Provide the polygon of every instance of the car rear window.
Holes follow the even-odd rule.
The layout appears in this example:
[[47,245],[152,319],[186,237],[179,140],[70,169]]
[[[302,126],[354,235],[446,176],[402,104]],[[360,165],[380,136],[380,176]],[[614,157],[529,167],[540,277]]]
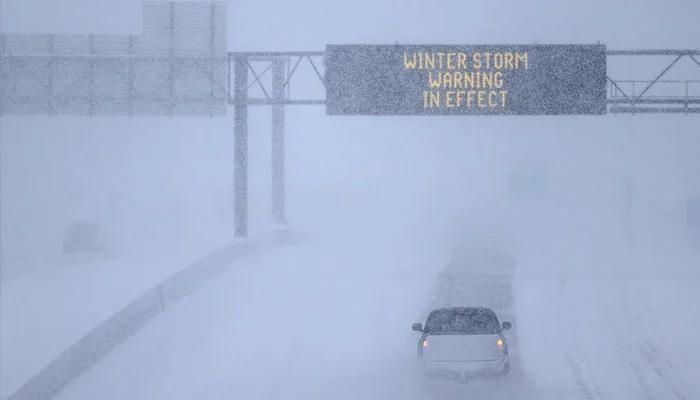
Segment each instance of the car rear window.
[[435,310],[429,316],[426,322],[426,329],[428,333],[433,334],[495,334],[499,333],[499,326],[497,317],[493,311],[486,309],[462,308],[453,309]]

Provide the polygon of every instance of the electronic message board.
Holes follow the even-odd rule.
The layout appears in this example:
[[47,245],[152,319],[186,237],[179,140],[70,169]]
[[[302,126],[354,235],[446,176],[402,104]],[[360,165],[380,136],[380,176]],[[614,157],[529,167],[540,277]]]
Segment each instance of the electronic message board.
[[606,110],[606,49],[604,45],[328,45],[326,51],[326,102],[328,115],[533,115],[604,114]]

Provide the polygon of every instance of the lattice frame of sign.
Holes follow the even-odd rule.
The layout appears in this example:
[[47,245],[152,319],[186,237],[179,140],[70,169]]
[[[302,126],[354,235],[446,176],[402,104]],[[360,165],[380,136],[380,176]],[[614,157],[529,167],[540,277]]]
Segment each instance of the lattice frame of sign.
[[0,34],[0,114],[139,115],[225,115],[228,96],[228,58],[226,46],[226,4],[219,2],[145,2],[143,8],[144,29],[140,35],[62,35]]

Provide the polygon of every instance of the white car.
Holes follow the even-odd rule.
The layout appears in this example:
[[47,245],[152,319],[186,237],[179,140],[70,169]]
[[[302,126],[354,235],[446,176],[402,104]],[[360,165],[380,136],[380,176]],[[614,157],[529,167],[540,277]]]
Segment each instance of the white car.
[[428,316],[424,327],[421,323],[414,323],[412,329],[422,333],[418,343],[418,362],[427,374],[461,378],[478,377],[503,377],[507,375],[510,367],[507,342],[501,331],[510,329],[511,325],[508,321],[500,324],[497,316],[493,310],[483,307],[448,307],[434,310]]

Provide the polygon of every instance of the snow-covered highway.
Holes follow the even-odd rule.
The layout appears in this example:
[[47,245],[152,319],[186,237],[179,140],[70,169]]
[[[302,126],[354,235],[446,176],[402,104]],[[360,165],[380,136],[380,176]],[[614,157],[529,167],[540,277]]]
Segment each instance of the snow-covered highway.
[[699,316],[683,309],[697,300],[698,273],[660,277],[652,270],[580,273],[529,271],[527,258],[515,275],[514,286],[522,370],[514,372],[507,382],[478,382],[426,381],[415,370],[415,336],[409,325],[422,317],[434,280],[447,259],[443,253],[415,247],[388,248],[379,244],[362,243],[364,251],[358,252],[346,242],[325,238],[262,253],[176,304],[71,384],[58,397],[62,399],[154,399],[230,398],[263,399],[293,398],[306,399],[462,398],[505,399],[693,399],[700,395],[700,372],[692,355],[698,351],[693,332],[682,329],[682,323],[697,324]]

